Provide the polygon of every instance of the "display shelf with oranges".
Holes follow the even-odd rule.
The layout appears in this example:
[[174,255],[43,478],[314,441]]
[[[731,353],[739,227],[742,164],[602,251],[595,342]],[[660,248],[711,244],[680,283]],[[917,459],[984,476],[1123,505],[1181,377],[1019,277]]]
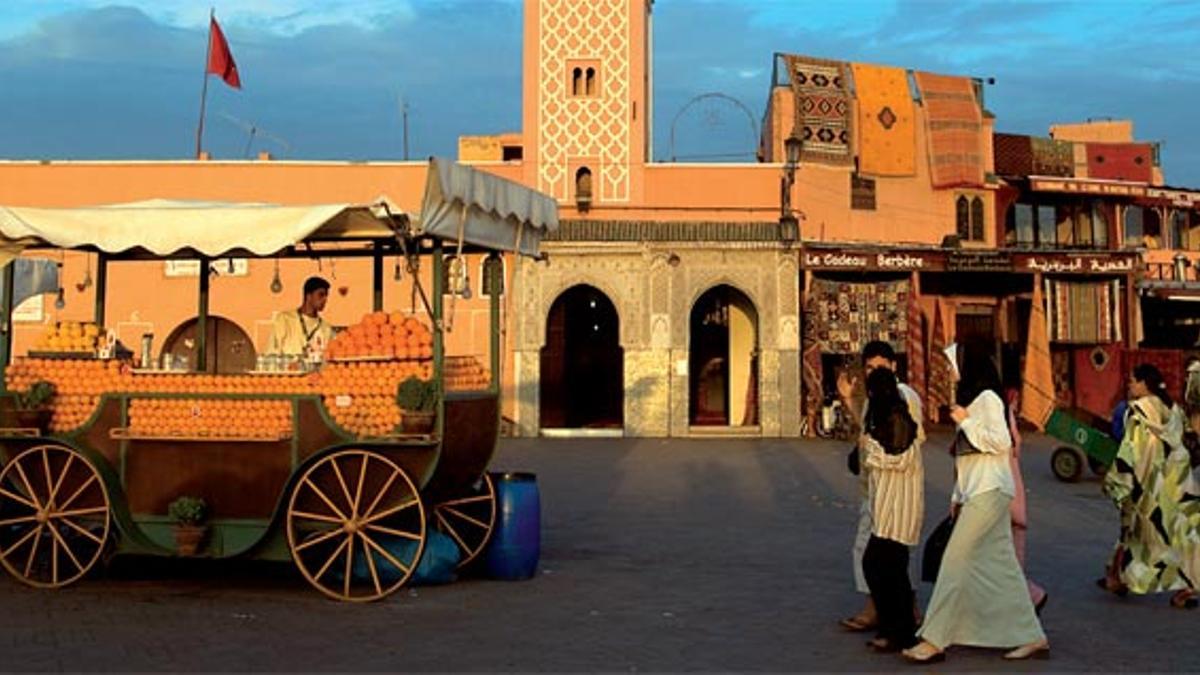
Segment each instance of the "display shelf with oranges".
[[[257,396],[270,396],[275,413],[267,417],[254,413],[262,428],[250,424],[235,437],[270,438],[291,430],[292,418],[289,399],[295,396],[319,396],[331,420],[345,432],[361,437],[393,437],[402,414],[396,403],[396,389],[408,376],[430,381],[434,374],[431,360],[374,360],[367,362],[325,364],[322,369],[297,375],[290,372],[267,372],[263,374],[215,375],[174,371],[135,371],[130,363],[117,360],[67,360],[24,357],[9,365],[6,373],[8,388],[24,391],[38,381],[49,381],[56,388],[48,431],[61,435],[86,425],[99,408],[103,395],[132,396],[130,430],[117,432],[131,438],[163,435],[163,429],[142,429],[136,422],[138,410],[151,410],[151,424],[162,427],[168,416],[167,400],[190,411],[194,401],[208,399],[225,401],[258,402]],[[446,390],[479,390],[488,387],[488,375],[475,356],[446,358]],[[167,428],[166,435],[227,440],[223,437],[201,427]],[[162,405],[145,403],[149,401],[163,401]],[[229,410],[257,410],[252,407]]]
[[367,314],[357,323],[337,333],[325,347],[323,359],[332,362],[348,362],[362,360],[430,360],[433,355],[433,337],[429,327],[414,316],[399,313],[374,312]]
[[83,358],[94,357],[103,331],[99,326],[93,323],[85,323],[69,321],[63,321],[48,327],[31,350],[31,354],[36,354],[44,358]]
[[205,398],[131,398],[128,404],[128,427],[110,429],[110,437],[117,438],[155,439],[165,438],[205,440],[242,440],[271,441],[286,440],[292,436],[292,406],[289,400]]

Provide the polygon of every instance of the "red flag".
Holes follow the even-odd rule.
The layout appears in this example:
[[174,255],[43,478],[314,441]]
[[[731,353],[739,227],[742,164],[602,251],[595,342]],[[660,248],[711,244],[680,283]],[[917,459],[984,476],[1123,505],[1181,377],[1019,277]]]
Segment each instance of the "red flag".
[[210,27],[210,39],[208,63],[206,72],[218,75],[231,87],[240,89],[240,79],[236,63],[233,58],[227,42],[216,20],[212,16]]

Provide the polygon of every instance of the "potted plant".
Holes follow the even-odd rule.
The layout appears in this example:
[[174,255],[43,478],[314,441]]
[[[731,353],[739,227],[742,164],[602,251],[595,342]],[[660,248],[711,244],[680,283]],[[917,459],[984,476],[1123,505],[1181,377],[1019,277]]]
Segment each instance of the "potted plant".
[[411,375],[399,384],[396,397],[397,402],[403,411],[401,423],[401,432],[408,434],[427,434],[432,431],[435,419],[436,393],[436,387],[433,381],[423,380]]
[[47,381],[38,381],[31,385],[27,391],[12,393],[4,410],[3,420],[0,424],[5,427],[34,428],[42,432],[49,426],[53,411],[48,404],[55,394],[55,389],[53,384]]
[[196,554],[208,531],[208,526],[204,523],[207,519],[207,504],[202,498],[190,496],[182,496],[171,503],[168,508],[168,515],[174,522],[174,536],[178,554],[186,556],[191,556]]

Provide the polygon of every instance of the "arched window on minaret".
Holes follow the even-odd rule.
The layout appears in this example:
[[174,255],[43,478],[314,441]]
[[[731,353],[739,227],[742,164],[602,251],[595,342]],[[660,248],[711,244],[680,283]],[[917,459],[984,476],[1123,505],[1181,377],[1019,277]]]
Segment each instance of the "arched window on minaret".
[[577,205],[581,210],[585,210],[591,205],[592,199],[592,173],[588,167],[580,167],[575,174],[575,198]]
[[586,69],[586,85],[585,90],[587,96],[596,96],[596,70],[593,66]]

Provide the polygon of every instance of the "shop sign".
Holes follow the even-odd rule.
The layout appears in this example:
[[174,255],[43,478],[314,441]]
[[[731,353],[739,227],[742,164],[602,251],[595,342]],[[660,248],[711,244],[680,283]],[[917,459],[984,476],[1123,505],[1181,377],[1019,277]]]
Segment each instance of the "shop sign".
[[1200,192],[1185,191],[1160,188],[1148,188],[1146,192],[1147,197],[1169,201],[1172,206],[1188,208],[1200,206]]
[[923,270],[932,269],[932,261],[925,255],[918,253],[895,252],[889,253],[856,253],[842,252],[814,253],[810,252],[804,254],[804,265],[809,268],[875,270],[902,271]]
[[947,258],[946,268],[948,271],[995,272],[1012,271],[1012,259],[1010,253],[997,251],[951,251]]
[[1124,274],[1134,272],[1135,264],[1133,257],[1122,258],[1101,256],[1061,256],[1057,257],[1045,256],[1029,256],[1024,263],[1023,268],[1029,271],[1048,273],[1079,274]]
[[1036,191],[1045,191],[1105,195],[1133,196],[1135,197],[1146,196],[1147,188],[1142,185],[1108,182],[1068,180],[1038,179],[1031,179],[1031,188]]

